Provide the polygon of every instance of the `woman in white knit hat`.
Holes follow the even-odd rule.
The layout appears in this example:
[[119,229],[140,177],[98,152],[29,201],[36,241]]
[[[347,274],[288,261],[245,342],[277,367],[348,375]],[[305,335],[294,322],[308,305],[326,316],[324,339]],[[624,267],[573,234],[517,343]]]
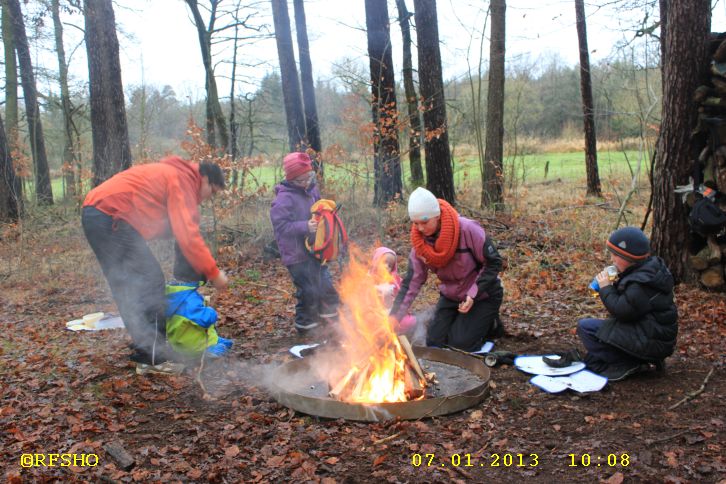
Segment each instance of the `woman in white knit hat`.
[[449,346],[468,351],[477,351],[486,339],[500,336],[504,333],[499,317],[499,310],[503,297],[503,290],[498,275],[502,267],[502,260],[494,244],[477,222],[460,216],[448,202],[437,198],[425,188],[419,187],[410,194],[408,205],[409,216],[412,222],[411,235],[412,248],[409,258],[408,269],[390,314],[398,320],[404,317],[426,280],[430,271],[436,274],[440,282],[440,296],[433,321],[428,329],[427,346]]

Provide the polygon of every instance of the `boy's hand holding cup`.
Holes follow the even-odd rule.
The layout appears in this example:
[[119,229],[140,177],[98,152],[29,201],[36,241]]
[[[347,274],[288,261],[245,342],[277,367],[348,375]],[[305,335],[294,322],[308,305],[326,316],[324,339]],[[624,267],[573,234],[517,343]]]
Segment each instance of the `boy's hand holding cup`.
[[601,288],[608,286],[614,281],[618,278],[618,272],[616,266],[607,266],[604,270],[597,274],[589,286],[590,291],[592,297],[597,297]]

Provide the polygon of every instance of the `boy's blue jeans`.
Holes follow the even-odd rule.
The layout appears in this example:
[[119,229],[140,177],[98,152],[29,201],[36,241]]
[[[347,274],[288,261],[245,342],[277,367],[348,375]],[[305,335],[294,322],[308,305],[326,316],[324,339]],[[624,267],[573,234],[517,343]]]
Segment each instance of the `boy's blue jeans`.
[[295,295],[297,299],[295,321],[295,327],[302,329],[320,322],[320,316],[336,315],[339,302],[339,296],[333,285],[332,280],[327,266],[321,265],[319,261],[311,258],[300,263],[287,266],[297,290]]
[[613,364],[640,364],[642,361],[615,347],[598,339],[596,335],[599,329],[605,320],[592,318],[578,320],[577,333],[586,349],[587,349],[587,355],[585,359],[587,366],[595,371],[602,371],[602,366]]

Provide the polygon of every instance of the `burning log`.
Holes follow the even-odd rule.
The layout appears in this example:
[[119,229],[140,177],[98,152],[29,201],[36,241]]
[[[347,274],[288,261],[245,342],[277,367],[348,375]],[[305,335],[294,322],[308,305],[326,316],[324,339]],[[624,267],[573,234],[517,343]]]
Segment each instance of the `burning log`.
[[358,368],[355,366],[348,371],[348,372],[335,386],[331,391],[330,389],[329,395],[333,398],[340,400],[346,389],[352,381],[354,375],[358,372]]
[[401,346],[408,358],[408,360],[411,366],[421,380],[425,380],[425,376],[415,355],[413,351],[412,347],[410,343],[405,335],[398,335],[398,339]]
[[354,389],[351,393],[351,398],[355,401],[359,400],[363,396],[364,386],[369,381],[371,367],[371,363],[367,363],[358,373]]
[[[406,365],[404,376],[405,382],[405,392],[409,400],[417,399],[424,395],[425,388],[412,366]],[[425,378],[423,381],[426,382]]]

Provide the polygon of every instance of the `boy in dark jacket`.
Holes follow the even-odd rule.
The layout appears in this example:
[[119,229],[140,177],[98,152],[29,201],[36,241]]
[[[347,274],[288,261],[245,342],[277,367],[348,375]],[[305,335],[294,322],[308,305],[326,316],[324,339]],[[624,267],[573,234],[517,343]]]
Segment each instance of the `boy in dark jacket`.
[[590,369],[607,377],[611,381],[619,381],[639,371],[643,364],[653,363],[661,368],[664,359],[674,352],[678,328],[678,316],[673,293],[674,282],[671,273],[661,258],[650,255],[650,242],[640,228],[626,227],[617,230],[611,234],[607,242],[613,264],[618,269],[619,277],[612,283],[605,270],[595,277],[600,287],[599,296],[611,316],[609,319],[583,319],[578,322],[577,332],[588,352],[584,361]]
[[286,179],[275,187],[275,198],[272,203],[270,217],[282,261],[289,271],[297,290],[296,295],[297,299],[295,321],[295,327],[301,334],[316,327],[321,321],[328,322],[336,319],[339,297],[333,286],[328,268],[310,254],[305,245],[306,238],[317,231],[317,224],[310,211],[313,204],[320,199],[320,194],[315,182],[315,175],[309,155],[301,152],[293,152],[284,157],[283,166]]

